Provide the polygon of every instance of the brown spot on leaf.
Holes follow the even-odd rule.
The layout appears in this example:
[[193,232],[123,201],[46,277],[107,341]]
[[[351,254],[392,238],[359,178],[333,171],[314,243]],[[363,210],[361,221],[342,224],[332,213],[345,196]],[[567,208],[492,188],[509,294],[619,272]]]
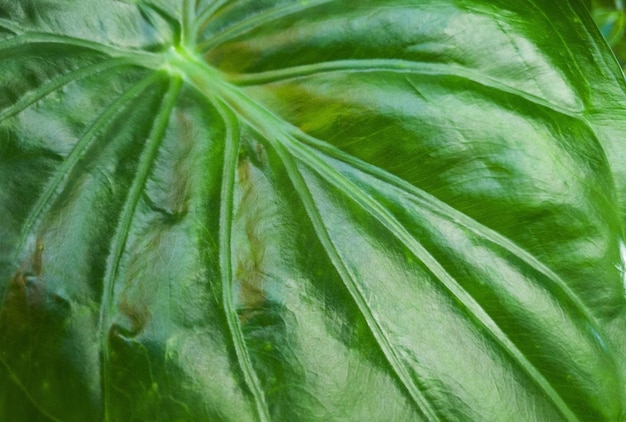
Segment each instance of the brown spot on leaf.
[[242,226],[245,241],[238,245],[237,264],[235,271],[235,280],[239,287],[237,299],[241,324],[245,323],[256,311],[261,309],[266,305],[267,297],[264,287],[264,278],[263,263],[265,256],[265,245],[260,232],[260,223],[263,218],[261,203],[254,180],[253,167],[249,160],[245,159],[239,162],[238,169],[238,181],[241,187],[241,195],[238,206],[240,212],[238,220]]
[[36,242],[35,249],[32,258],[32,266],[34,274],[38,277],[42,274],[42,257],[44,249],[43,242],[39,237]]
[[2,318],[7,326],[11,329],[19,330],[28,325],[35,325],[37,320],[45,310],[45,292],[42,284],[43,258],[44,247],[42,239],[38,237],[31,252],[20,264],[10,282],[2,304]]
[[126,327],[120,327],[120,331],[123,331],[125,336],[134,336],[141,332],[150,318],[150,311],[147,305],[142,303],[136,304],[132,304],[126,299],[124,299],[120,302],[119,307],[120,313],[126,318],[129,323]]

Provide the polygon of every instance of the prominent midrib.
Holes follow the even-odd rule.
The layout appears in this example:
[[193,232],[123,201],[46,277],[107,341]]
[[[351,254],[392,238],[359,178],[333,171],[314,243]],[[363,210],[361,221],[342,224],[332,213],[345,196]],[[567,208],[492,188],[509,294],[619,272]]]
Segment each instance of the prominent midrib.
[[[277,124],[281,122],[270,111],[263,109],[261,105],[254,102],[242,93],[240,89],[221,78],[217,71],[185,49],[172,49],[168,64],[169,70],[178,73],[202,94],[215,104],[225,104],[243,120],[255,128],[263,126],[265,136],[271,125],[264,125],[260,123],[266,119],[276,124],[277,128],[275,135],[280,137],[284,132],[284,125]],[[382,346],[384,352],[395,372],[420,410],[429,421],[435,421],[439,420],[437,415],[421,392],[410,381],[410,376],[401,366],[397,357],[390,348],[382,331],[378,328],[373,335],[386,346]],[[288,167],[290,161],[287,156],[282,159]],[[248,384],[253,388],[255,383],[248,380]],[[372,318],[366,318],[370,323],[374,322]],[[346,273],[339,268],[345,279]],[[233,332],[237,344],[236,332]],[[244,373],[245,371],[245,358],[244,360]],[[305,199],[305,204],[310,205]],[[324,238],[323,233],[319,233]],[[353,288],[351,293],[355,293]]]
[[[307,148],[290,136],[295,128],[249,97],[238,87],[226,81],[220,73],[192,53],[182,49],[174,49],[171,54],[168,65],[211,101],[225,103],[244,121],[263,133],[282,152],[284,164],[288,166],[292,156],[308,162],[313,156],[306,152]],[[358,203],[392,232],[400,240],[410,248],[416,256],[424,260],[428,266],[444,283],[451,294],[462,302],[469,309],[473,310],[476,323],[486,328],[497,342],[527,373],[548,396],[566,420],[575,421],[577,417],[552,386],[515,345],[511,343],[482,309],[463,289],[458,286],[450,275],[406,232],[404,228],[377,203],[370,200],[347,180],[332,171],[326,173],[329,167],[316,158],[310,164],[323,174],[341,190]],[[418,389],[413,389],[408,376],[394,356],[386,353],[387,357],[418,406],[432,421],[437,419],[436,414],[427,410],[429,406]],[[282,147],[286,135],[289,139]]]
[[[552,279],[557,280],[557,285],[576,306],[587,319],[593,320],[591,311],[582,303],[573,291],[555,274],[533,256],[509,239],[473,220],[449,205],[439,202],[414,186],[395,178],[389,180],[390,174],[375,168],[362,168],[360,162],[347,154],[302,132],[267,109],[244,93],[239,86],[233,84],[223,75],[189,50],[182,48],[173,50],[169,55],[168,66],[179,74],[202,94],[210,100],[225,103],[243,119],[257,129],[262,128],[265,135],[271,132],[277,137],[282,137],[295,131],[305,138],[303,144],[307,144],[314,149],[323,151],[340,160],[347,162],[363,171],[370,172],[376,177],[396,185],[401,189],[421,197],[426,196],[426,202],[444,207],[438,211],[445,213],[453,212],[455,219],[462,218],[466,225],[478,234],[485,237],[518,255],[540,272],[546,274]],[[300,143],[296,141],[294,145]]]

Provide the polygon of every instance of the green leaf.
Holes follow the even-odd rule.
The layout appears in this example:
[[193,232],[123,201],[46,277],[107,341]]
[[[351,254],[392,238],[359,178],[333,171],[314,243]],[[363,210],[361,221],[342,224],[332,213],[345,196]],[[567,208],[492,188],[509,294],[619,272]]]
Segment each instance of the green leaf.
[[344,0],[181,1],[24,0],[0,2],[0,416],[3,420],[114,421],[621,421],[626,417],[626,311],[623,263],[623,217],[626,213],[626,101],[623,75],[583,4],[575,0],[559,2]]

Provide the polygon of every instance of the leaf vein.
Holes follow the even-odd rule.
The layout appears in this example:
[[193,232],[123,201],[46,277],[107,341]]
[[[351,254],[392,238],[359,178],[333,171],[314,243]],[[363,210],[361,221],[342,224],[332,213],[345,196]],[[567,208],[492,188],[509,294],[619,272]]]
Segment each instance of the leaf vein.
[[273,144],[284,164],[290,179],[300,196],[313,227],[334,267],[343,281],[366,321],[382,352],[396,375],[419,409],[424,415],[428,421],[439,421],[440,419],[433,407],[419,388],[415,386],[392,346],[382,327],[370,310],[362,292],[355,281],[355,277],[343,263],[325,226],[323,219],[303,178],[291,156],[282,144]]
[[537,271],[555,282],[556,286],[561,290],[576,307],[581,314],[585,316],[589,323],[593,326],[597,325],[592,312],[560,277],[534,256],[515,242],[463,213],[434,196],[420,189],[404,180],[381,169],[367,164],[335,147],[305,133],[299,131],[297,136],[306,145],[355,168],[388,184],[405,192],[412,197],[417,198],[420,204],[440,215],[445,215],[448,220],[457,222],[481,237],[500,246],[509,251],[515,256],[519,257]]
[[18,256],[25,246],[28,236],[43,213],[49,206],[53,198],[61,193],[61,186],[75,167],[83,153],[91,144],[100,130],[113,120],[115,116],[121,114],[130,102],[139,95],[157,79],[157,74],[151,76],[144,79],[136,84],[116,100],[110,104],[82,136],[72,149],[65,160],[50,180],[25,220],[17,244],[16,253]]
[[[29,32],[12,37],[0,42],[0,52],[5,52],[17,47],[22,47],[26,45],[40,44],[59,45],[75,48],[81,48],[104,54],[113,57],[124,57],[136,64],[145,66],[151,68],[158,68],[162,63],[163,59],[159,54],[138,50],[125,49],[88,40],[69,36],[42,32]],[[23,55],[24,53],[17,48],[15,52],[16,55]]]
[[231,26],[219,33],[198,44],[198,51],[202,53],[206,53],[217,46],[236,37],[252,31],[264,25],[296,13],[298,13],[329,2],[334,0],[310,0],[304,5],[300,2],[290,4],[258,13]]
[[222,7],[228,3],[228,0],[215,0],[208,6],[198,14],[195,25],[195,31],[199,34],[210,22],[210,21],[214,16]]
[[577,417],[539,370],[526,358],[521,350],[510,340],[486,311],[404,227],[383,205],[360,190],[355,184],[310,151],[301,144],[288,139],[286,143],[291,151],[312,169],[351,199],[377,220],[395,237],[404,245],[440,280],[446,289],[468,312],[474,322],[484,328],[501,348],[529,374],[532,380],[542,389],[568,421],[578,421]]
[[258,417],[260,422],[269,422],[271,418],[259,379],[255,372],[245,340],[234,303],[233,290],[232,255],[232,241],[231,237],[234,199],[234,190],[239,144],[239,128],[236,119],[233,114],[220,103],[215,104],[224,121],[227,133],[225,138],[225,156],[222,176],[219,235],[219,258],[222,287],[222,300],[230,333],[241,370],[245,381],[253,396]]
[[110,69],[116,67],[120,67],[126,64],[131,64],[127,59],[112,59],[75,70],[52,79],[41,85],[34,90],[26,93],[18,100],[10,106],[0,112],[0,122],[20,112],[37,101],[58,89],[71,83]]
[[573,117],[580,117],[576,114],[582,110],[569,109],[550,102],[543,98],[518,89],[486,75],[477,73],[471,70],[458,67],[453,67],[447,64],[443,65],[398,59],[353,59],[349,60],[339,60],[296,66],[275,70],[271,70],[257,73],[224,75],[229,82],[241,87],[261,85],[276,82],[283,82],[293,79],[313,77],[326,73],[349,73],[384,72],[462,78],[491,89],[510,94],[523,98],[530,102],[549,108],[560,113]]
[[139,160],[137,171],[121,211],[121,215],[111,243],[111,248],[103,280],[103,290],[99,322],[99,328],[102,358],[101,363],[105,420],[109,419],[108,415],[111,385],[108,372],[109,352],[109,338],[108,333],[113,304],[114,286],[117,273],[127,242],[129,229],[131,224],[145,184],[161,143],[164,137],[172,110],[177,100],[182,83],[181,79],[173,79],[169,89],[164,96],[159,114],[155,118],[152,130]]

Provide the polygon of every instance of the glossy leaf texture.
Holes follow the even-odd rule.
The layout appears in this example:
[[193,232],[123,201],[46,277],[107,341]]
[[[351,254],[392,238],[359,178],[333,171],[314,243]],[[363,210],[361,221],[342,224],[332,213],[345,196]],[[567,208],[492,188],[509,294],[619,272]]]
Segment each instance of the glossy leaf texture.
[[626,205],[626,106],[623,75],[584,6],[577,1],[411,0],[204,1],[0,0],[0,373],[0,415],[3,420],[112,421],[616,421],[625,420],[626,316],[622,252],[622,230]]

